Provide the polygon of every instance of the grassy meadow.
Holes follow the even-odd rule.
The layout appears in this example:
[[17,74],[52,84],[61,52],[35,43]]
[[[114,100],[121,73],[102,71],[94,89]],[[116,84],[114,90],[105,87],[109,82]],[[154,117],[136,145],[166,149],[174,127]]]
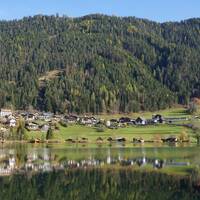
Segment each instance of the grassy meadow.
[[112,114],[106,114],[96,115],[96,117],[102,118],[104,119],[119,118],[123,116],[126,116],[132,118],[136,118],[140,116],[141,117],[147,118],[151,118],[153,114],[160,114],[164,116],[165,117],[186,117],[190,118],[191,116],[192,115],[188,114],[187,109],[181,106],[178,106],[174,108],[164,109],[166,110],[161,110],[153,112],[144,112],[132,113],[122,114],[118,113]]
[[[133,138],[141,138],[145,140],[154,140],[172,135],[178,137],[185,132],[190,137],[191,141],[195,141],[192,134],[193,134],[191,129],[186,128],[182,126],[169,125],[165,124],[154,125],[142,126],[127,126],[123,128],[114,129],[110,129],[106,128],[103,132],[98,132],[95,127],[90,127],[76,124],[72,125],[69,124],[67,128],[59,125],[59,130],[54,131],[54,136],[55,140],[64,141],[67,139],[71,139],[78,140],[84,137],[88,138],[88,142],[94,143],[98,137],[103,138],[105,142],[108,137],[116,138],[121,137],[127,138],[126,140],[131,142]],[[170,109],[155,112],[167,117],[186,117],[190,119],[192,116],[187,113],[185,108],[181,107]],[[123,116],[127,116],[133,118],[140,116],[147,118],[151,118],[154,112],[146,112],[142,113],[120,114],[108,115],[110,114],[104,115],[100,115],[96,117],[98,117],[107,120],[113,118],[117,119]],[[39,132],[28,132],[29,139],[34,138],[45,138],[46,134]],[[185,122],[189,123],[190,121]]]

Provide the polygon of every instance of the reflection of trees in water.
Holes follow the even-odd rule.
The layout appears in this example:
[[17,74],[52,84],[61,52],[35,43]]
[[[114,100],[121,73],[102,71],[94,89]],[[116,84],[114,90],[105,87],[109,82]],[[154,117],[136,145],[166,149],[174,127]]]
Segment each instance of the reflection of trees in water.
[[44,200],[55,200],[74,199],[78,200],[111,199],[128,200],[130,199],[151,200],[180,199],[191,200],[200,198],[199,190],[190,178],[181,178],[177,176],[169,176],[164,174],[139,172],[128,169],[112,170],[114,169],[92,169],[84,170],[78,169],[80,170],[72,170],[47,173],[33,175],[32,177],[28,177],[25,175],[16,175],[11,178],[3,177],[5,178],[0,178],[1,187],[0,199],[9,200],[14,199],[12,198],[23,200],[37,200],[35,199]]

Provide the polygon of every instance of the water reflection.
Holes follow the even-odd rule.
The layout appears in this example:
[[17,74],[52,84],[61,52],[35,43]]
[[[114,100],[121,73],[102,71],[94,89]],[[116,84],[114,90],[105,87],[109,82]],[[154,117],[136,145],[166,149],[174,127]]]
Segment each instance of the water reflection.
[[83,168],[100,167],[112,165],[121,166],[145,167],[146,166],[155,169],[161,169],[168,166],[180,167],[185,166],[196,165],[200,166],[199,155],[199,148],[173,148],[148,148],[143,147],[141,148],[126,148],[122,147],[112,148],[111,147],[103,148],[95,147],[97,148],[69,148],[65,146],[41,146],[19,145],[11,146],[6,147],[2,147],[0,150],[0,175],[9,175],[13,173],[34,172],[44,172],[62,169]]

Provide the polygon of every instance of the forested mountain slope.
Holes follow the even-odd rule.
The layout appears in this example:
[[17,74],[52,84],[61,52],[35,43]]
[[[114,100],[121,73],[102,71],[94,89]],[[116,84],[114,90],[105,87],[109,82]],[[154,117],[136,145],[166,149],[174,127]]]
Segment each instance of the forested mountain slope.
[[200,19],[192,19],[176,23],[165,23],[161,24],[132,17],[123,18],[100,15],[90,15],[79,18],[73,18],[53,16],[38,16],[25,18],[17,21],[0,21],[0,107],[13,106],[17,109],[24,109],[30,106],[38,109],[56,112],[75,112],[79,113],[90,112],[96,113],[118,111],[124,112],[144,110],[154,110],[168,107],[175,103],[186,104],[191,97],[200,97]]

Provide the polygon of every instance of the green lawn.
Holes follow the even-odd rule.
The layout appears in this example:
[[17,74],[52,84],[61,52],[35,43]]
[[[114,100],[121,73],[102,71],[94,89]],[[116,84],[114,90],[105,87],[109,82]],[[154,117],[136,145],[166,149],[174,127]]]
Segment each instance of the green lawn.
[[[78,125],[69,125],[66,129],[66,127],[59,126],[60,131],[55,131],[54,135],[56,140],[60,140],[63,141],[70,138],[73,139],[79,139],[82,137],[88,138],[91,143],[96,141],[97,137],[102,137],[105,141],[109,137],[115,138],[116,137],[123,137],[127,139],[127,141],[132,141],[133,138],[142,138],[145,140],[150,140],[161,137],[165,137],[170,135],[174,135],[178,137],[182,132],[186,132],[188,135],[192,136],[192,130],[179,126],[169,125],[161,124],[163,125],[141,126],[131,126],[123,128],[113,129],[107,129],[103,132],[97,132],[95,128],[91,127],[84,126]],[[187,113],[185,108],[181,107],[169,109],[155,112],[135,113],[129,114],[101,115],[97,116],[104,119],[119,118],[122,116],[128,116],[134,118],[139,116],[143,116],[147,118],[151,118],[153,114],[157,113],[161,114],[165,117],[186,117],[191,118],[191,116]],[[45,138],[46,133],[36,132],[28,132],[29,138]],[[193,137],[190,138],[194,141]]]
[[[156,137],[165,137],[170,135],[174,135],[177,136],[184,131],[188,133],[189,134],[191,134],[191,130],[180,126],[163,125],[151,126],[143,126],[145,127],[139,126],[134,126],[116,129],[107,129],[106,128],[104,132],[97,132],[95,128],[91,127],[84,126],[78,125],[71,125],[67,127],[64,127],[60,126],[60,130],[58,131],[54,131],[55,139],[60,140],[64,140],[69,138],[74,139],[80,139],[81,137],[85,137],[89,139],[89,142],[95,142],[98,137],[103,137],[101,138],[106,139],[109,137],[115,138],[116,137],[124,137],[129,141],[133,141],[131,140],[135,137],[137,138],[141,137],[146,140],[151,140],[155,138]],[[29,138],[38,138],[45,137],[45,133],[37,132],[28,132]]]
[[181,106],[179,106],[179,107],[167,109],[153,112],[141,112],[137,113],[121,114],[106,114],[98,115],[96,116],[104,119],[117,118],[119,118],[123,116],[131,117],[132,118],[136,118],[140,116],[140,117],[151,118],[153,114],[160,114],[164,116],[165,117],[186,117],[190,118],[192,116],[188,114],[186,109]]

